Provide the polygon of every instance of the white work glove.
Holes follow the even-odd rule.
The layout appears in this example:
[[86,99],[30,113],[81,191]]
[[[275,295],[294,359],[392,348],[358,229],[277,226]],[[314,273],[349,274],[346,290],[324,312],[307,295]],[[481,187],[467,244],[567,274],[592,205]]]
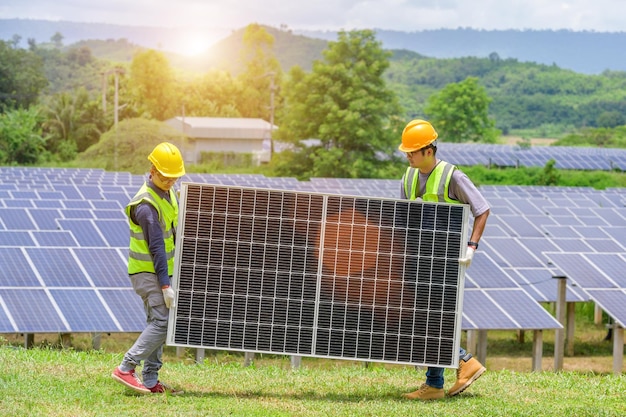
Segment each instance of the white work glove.
[[466,252],[465,257],[459,259],[459,263],[464,266],[469,267],[471,263],[475,250],[472,246],[468,246]]
[[169,286],[167,288],[163,288],[162,290],[165,303],[165,304],[168,309],[172,307],[175,307],[175,293],[173,289]]

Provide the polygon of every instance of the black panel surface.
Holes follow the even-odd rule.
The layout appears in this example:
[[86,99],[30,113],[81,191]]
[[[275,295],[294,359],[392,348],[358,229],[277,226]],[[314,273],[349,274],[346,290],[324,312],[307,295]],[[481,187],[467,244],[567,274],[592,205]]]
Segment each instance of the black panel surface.
[[457,360],[463,281],[458,259],[466,240],[467,206],[247,188],[184,183],[181,196],[181,218],[178,230],[175,282],[178,298],[168,334],[170,345],[402,363],[454,366]]

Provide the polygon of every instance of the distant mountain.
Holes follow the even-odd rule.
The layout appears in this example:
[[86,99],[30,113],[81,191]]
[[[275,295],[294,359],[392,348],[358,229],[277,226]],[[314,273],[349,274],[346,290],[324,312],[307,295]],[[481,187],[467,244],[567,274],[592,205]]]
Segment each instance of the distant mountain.
[[[551,65],[585,74],[599,74],[606,70],[617,71],[626,71],[626,54],[622,53],[626,41],[626,32],[601,32],[558,30],[482,30],[459,28],[405,32],[376,29],[377,39],[381,41],[385,49],[406,49],[432,58],[488,57],[495,53],[502,59],[513,58],[519,61]],[[36,39],[37,43],[48,42],[57,31],[63,35],[65,46],[85,40],[110,40],[125,39],[132,43],[143,47],[175,52],[185,29],[175,28],[141,27],[59,21],[15,19],[0,19],[0,40],[10,40],[15,35],[20,35],[24,47],[28,38]],[[311,56],[318,60],[328,40],[337,40],[337,32],[276,29],[270,32],[276,37],[276,47],[280,49],[283,68],[288,68],[294,63],[312,62]],[[223,28],[204,28],[203,33],[212,39],[223,39],[213,46],[212,50],[231,55],[236,52],[229,45],[242,31]],[[215,64],[216,59],[208,56],[195,58],[195,66],[200,68]],[[293,36],[300,36],[299,42],[292,42]]]
[[[512,58],[522,62],[534,62],[547,65],[552,65],[586,74],[599,74],[606,70],[619,71],[626,71],[626,55],[623,51],[626,44],[626,32],[601,32],[558,30],[495,30],[491,31],[459,28],[405,32],[385,30],[376,30],[376,36],[386,49],[408,49],[433,58],[488,57],[495,52],[501,59]],[[316,31],[295,31],[302,35],[331,40],[336,39],[336,33]]]

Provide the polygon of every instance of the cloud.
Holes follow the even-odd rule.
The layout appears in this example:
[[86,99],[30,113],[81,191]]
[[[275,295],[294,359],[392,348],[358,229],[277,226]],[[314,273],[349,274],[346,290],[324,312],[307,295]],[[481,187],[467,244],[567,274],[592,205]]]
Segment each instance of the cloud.
[[180,0],[111,0],[104,2],[94,2],[90,0],[58,0],[54,2],[39,0],[4,0],[0,6],[0,18],[23,18],[105,23],[138,26],[212,28],[240,28],[250,23],[258,23],[277,27],[284,24],[293,29],[347,30],[364,28],[409,31],[446,28],[505,29],[555,29],[610,31],[624,31],[622,18],[626,13],[626,2],[615,0],[560,0],[555,1],[535,0],[475,0],[471,2],[463,0],[307,0]]

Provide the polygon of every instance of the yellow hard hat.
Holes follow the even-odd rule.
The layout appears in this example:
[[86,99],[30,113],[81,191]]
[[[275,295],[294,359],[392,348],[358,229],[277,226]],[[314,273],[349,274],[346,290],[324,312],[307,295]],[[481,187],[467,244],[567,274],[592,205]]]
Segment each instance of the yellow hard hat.
[[420,119],[416,119],[409,122],[404,129],[402,135],[402,143],[400,144],[398,149],[403,152],[413,152],[423,148],[433,143],[437,139],[438,135],[432,125],[427,121]]
[[184,162],[180,150],[174,145],[167,142],[162,142],[155,147],[148,157],[148,161],[149,159],[155,167],[163,176],[171,178],[177,178],[185,175]]

